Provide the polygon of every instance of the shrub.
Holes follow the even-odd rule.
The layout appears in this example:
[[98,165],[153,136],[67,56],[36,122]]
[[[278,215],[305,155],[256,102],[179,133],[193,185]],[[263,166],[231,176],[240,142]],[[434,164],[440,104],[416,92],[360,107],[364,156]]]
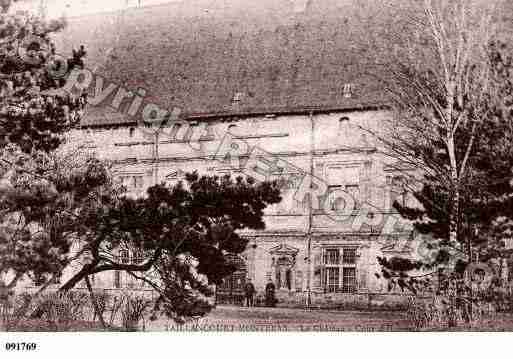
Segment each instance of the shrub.
[[46,293],[37,298],[37,307],[41,312],[41,317],[51,326],[57,327],[61,324],[66,324],[73,321],[85,320],[85,308],[89,308],[89,303],[87,294],[83,292],[52,292],[50,293]]
[[137,296],[125,295],[122,300],[123,301],[122,310],[121,308],[122,324],[124,329],[130,331],[137,330],[140,320],[144,318],[144,315],[149,307],[151,301],[147,299],[142,296]]

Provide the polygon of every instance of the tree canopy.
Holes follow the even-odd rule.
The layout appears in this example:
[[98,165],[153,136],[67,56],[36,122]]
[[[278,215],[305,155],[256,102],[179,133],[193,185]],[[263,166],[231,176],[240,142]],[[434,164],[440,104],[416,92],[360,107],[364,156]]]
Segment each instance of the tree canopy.
[[[257,182],[250,178],[223,176],[200,176],[195,173],[189,173],[184,181],[172,186],[162,184],[150,187],[146,196],[139,198],[120,196],[109,204],[94,209],[85,221],[90,231],[83,236],[82,248],[86,249],[88,258],[79,271],[62,286],[61,290],[69,290],[80,281],[93,274],[113,270],[124,271],[137,280],[145,282],[160,294],[158,308],[173,318],[178,318],[205,314],[212,306],[212,284],[218,284],[236,269],[227,259],[228,254],[240,254],[246,249],[247,240],[236,232],[245,229],[264,229],[263,217],[265,206],[281,201],[279,186],[274,182]],[[123,249],[132,254],[128,261],[119,254]]]
[[403,217],[413,221],[417,233],[424,234],[423,241],[430,254],[421,258],[379,258],[388,278],[405,278],[405,274],[421,267],[433,269],[442,266],[463,271],[468,264],[478,259],[482,261],[506,256],[504,230],[511,217],[511,186],[513,155],[511,148],[512,132],[512,51],[502,40],[504,27],[500,26],[501,10],[509,4],[500,1],[460,0],[456,1],[426,0],[412,3],[390,10],[399,21],[385,30],[386,41],[376,45],[382,55],[375,63],[377,70],[374,77],[384,85],[390,104],[390,122],[384,126],[383,133],[375,134],[382,139],[385,154],[396,160],[398,167],[410,167],[404,187],[414,195],[416,203],[393,205]]
[[0,16],[0,194],[1,199],[0,208],[1,231],[0,238],[0,275],[12,274],[13,278],[6,286],[13,287],[24,274],[36,280],[61,273],[70,249],[70,232],[74,232],[75,218],[84,202],[91,199],[95,189],[101,187],[108,179],[100,162],[89,157],[71,155],[56,151],[65,140],[65,133],[80,121],[86,98],[82,94],[74,95],[55,91],[63,86],[67,73],[78,66],[83,66],[84,49],[76,50],[69,59],[58,57],[50,36],[61,30],[65,24],[62,20],[47,21],[27,12],[8,13],[11,1],[3,1]]

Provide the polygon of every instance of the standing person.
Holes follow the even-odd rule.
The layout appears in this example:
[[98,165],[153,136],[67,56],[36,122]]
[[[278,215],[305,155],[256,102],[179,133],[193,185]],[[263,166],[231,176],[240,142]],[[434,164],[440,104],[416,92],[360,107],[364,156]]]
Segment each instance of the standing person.
[[252,307],[254,304],[254,300],[255,288],[253,284],[251,283],[251,279],[248,278],[244,289],[245,289],[246,303],[247,307]]
[[270,278],[265,288],[265,296],[266,306],[269,307],[274,307],[276,303],[275,294],[275,286],[271,279]]

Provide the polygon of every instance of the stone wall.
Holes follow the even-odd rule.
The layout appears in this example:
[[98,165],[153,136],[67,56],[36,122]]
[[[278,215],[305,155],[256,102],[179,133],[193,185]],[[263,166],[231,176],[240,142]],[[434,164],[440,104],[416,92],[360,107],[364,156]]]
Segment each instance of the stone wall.
[[[173,184],[183,179],[186,172],[197,171],[201,174],[216,175],[252,175],[261,180],[279,179],[284,182],[281,203],[268,207],[265,212],[266,230],[258,232],[244,231],[240,233],[251,240],[243,256],[247,264],[247,274],[253,281],[258,291],[263,292],[268,279],[285,281],[287,287],[279,290],[284,303],[303,303],[300,297],[306,295],[309,275],[314,302],[329,305],[336,302],[366,302],[367,292],[383,292],[386,285],[374,275],[381,271],[376,261],[376,256],[413,253],[412,244],[409,240],[411,227],[390,209],[394,197],[390,179],[401,174],[380,154],[379,143],[362,128],[381,131],[388,114],[383,111],[342,111],[303,115],[251,116],[244,118],[221,118],[185,123],[162,129],[155,147],[155,137],[149,128],[118,126],[95,128],[84,128],[73,133],[69,145],[84,144],[98,156],[115,162],[115,175],[122,178],[132,195],[142,195],[147,187],[160,182]],[[356,277],[357,295],[343,294],[324,295],[323,251],[329,248],[344,248],[348,246],[357,250]],[[338,202],[332,205],[322,192],[336,189],[352,193],[361,206],[360,211],[342,216],[330,207],[338,208]],[[305,188],[310,184],[308,174],[312,167],[314,176],[312,182],[316,187],[313,209],[309,212]],[[228,133],[232,142],[245,150],[225,158],[223,141]],[[106,273],[99,276],[97,286],[112,287],[114,273]],[[311,233],[311,252],[308,251],[307,233]],[[282,171],[269,171],[273,167]]]

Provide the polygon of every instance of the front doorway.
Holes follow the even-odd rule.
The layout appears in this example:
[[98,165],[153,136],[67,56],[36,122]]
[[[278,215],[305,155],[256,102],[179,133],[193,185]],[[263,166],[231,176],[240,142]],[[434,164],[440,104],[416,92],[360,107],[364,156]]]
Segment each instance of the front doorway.
[[292,290],[292,274],[294,263],[291,263],[289,258],[284,257],[280,257],[282,258],[278,258],[275,268],[275,281],[277,289],[281,289]]
[[274,273],[274,281],[277,290],[281,290],[292,291],[294,288],[294,276],[296,260],[296,257],[299,251],[298,249],[284,244],[272,248],[269,252],[272,257],[272,261],[271,266]]
[[247,265],[243,258],[237,255],[230,255],[227,260],[236,266],[236,271],[232,274],[224,278],[222,283],[216,288],[216,304],[226,304],[243,305],[245,296],[244,289],[246,283],[247,273]]

